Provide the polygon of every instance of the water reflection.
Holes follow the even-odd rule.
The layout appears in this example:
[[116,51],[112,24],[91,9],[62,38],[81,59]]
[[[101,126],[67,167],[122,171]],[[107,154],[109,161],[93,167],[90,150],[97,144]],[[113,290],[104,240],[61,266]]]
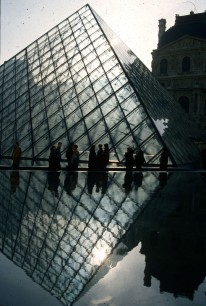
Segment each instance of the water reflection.
[[103,172],[88,172],[87,179],[87,190],[89,194],[92,194],[94,191],[95,188],[95,192],[98,193],[105,194],[107,190],[108,182],[108,173],[105,171],[101,171]]
[[19,179],[19,171],[11,171],[10,175],[10,179],[11,191],[12,193],[16,192],[17,187],[18,187],[20,182]]
[[[18,180],[13,172],[0,172],[1,187],[0,200],[0,241],[1,251],[16,264],[24,269],[32,279],[54,295],[65,305],[69,305],[74,302],[79,294],[87,289],[87,284],[97,272],[101,265],[110,255],[120,242],[126,247],[120,252],[122,256],[141,241],[141,253],[145,255],[145,273],[143,281],[145,286],[151,286],[152,276],[160,280],[160,291],[172,292],[176,296],[183,295],[191,299],[197,287],[203,280],[206,274],[206,265],[204,261],[206,248],[205,203],[206,196],[205,183],[200,174],[178,173],[161,173],[138,172],[130,173],[83,173],[37,172],[33,173],[25,172],[18,173]],[[11,188],[11,182],[22,182],[15,185]]]
[[176,297],[185,297],[192,300],[199,286],[204,280],[206,276],[206,264],[205,260],[206,250],[206,186],[202,174],[188,173],[173,173],[167,180],[167,184],[162,184],[162,176],[160,182],[160,190],[150,202],[147,208],[130,228],[122,240],[127,247],[127,252],[135,247],[141,242],[141,246],[140,253],[145,255],[145,264],[143,284],[147,287],[152,287],[152,278],[159,279],[159,289],[160,293],[166,292],[171,293]]
[[48,184],[48,190],[50,190],[52,194],[56,195],[54,196],[57,197],[58,197],[58,189],[60,182],[60,178],[59,180],[60,174],[60,172],[55,171],[53,172],[48,172],[47,180]]
[[68,195],[72,195],[73,191],[76,189],[78,181],[78,172],[68,172],[66,175],[64,182],[64,189]]

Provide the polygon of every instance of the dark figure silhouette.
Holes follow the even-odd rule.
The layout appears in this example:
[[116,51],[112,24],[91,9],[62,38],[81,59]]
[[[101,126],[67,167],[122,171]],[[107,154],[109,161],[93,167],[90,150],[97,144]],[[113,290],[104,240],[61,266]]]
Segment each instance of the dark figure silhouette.
[[159,173],[159,180],[161,188],[162,188],[166,185],[167,181],[167,173],[165,172],[161,172],[163,173]]
[[87,181],[87,189],[89,194],[91,195],[93,191],[93,189],[96,184],[96,180],[97,176],[96,172],[94,173],[91,171],[88,172]]
[[108,181],[108,175],[106,171],[100,171],[102,172],[97,172],[96,175],[96,190],[97,194],[101,189],[101,194],[105,194],[107,189]]
[[68,172],[65,179],[64,184],[64,190],[68,193],[66,194],[71,195],[72,193],[75,189],[77,185],[78,181],[78,172]]
[[48,190],[50,190],[53,195],[54,193],[55,197],[58,197],[58,189],[60,181],[59,176],[60,176],[60,172],[55,172],[57,171],[51,172],[53,171],[49,172],[48,173],[47,181],[48,183]]
[[77,171],[78,169],[79,160],[79,156],[78,145],[74,145],[73,148],[73,152],[71,162],[71,170],[73,171]]
[[164,147],[162,150],[162,152],[160,158],[160,170],[166,171],[167,170],[168,158],[168,153],[166,148]]
[[90,149],[89,158],[88,167],[89,171],[93,171],[97,170],[97,157],[95,149],[95,145],[92,145]]
[[136,152],[134,161],[135,165],[137,171],[141,171],[143,164],[145,163],[144,154],[141,148],[138,148]]
[[142,185],[143,177],[143,176],[142,172],[135,172],[133,178],[135,189],[136,190]]
[[66,152],[67,164],[68,164],[67,168],[68,166],[68,170],[71,170],[71,163],[73,154],[74,144],[72,143],[71,142]]
[[59,142],[57,147],[55,151],[55,164],[56,170],[60,170],[61,168],[61,162],[60,164],[61,160],[61,148],[62,144],[63,143]]
[[109,148],[108,144],[105,144],[104,147],[104,163],[105,171],[109,163]]
[[54,171],[56,170],[56,153],[55,155],[56,151],[56,147],[54,145],[50,148],[49,163],[49,170]]
[[127,171],[131,171],[133,168],[134,162],[133,153],[133,149],[129,147],[128,146],[127,151],[124,156],[125,156],[125,164]]
[[12,169],[18,169],[19,167],[20,160],[21,156],[21,149],[18,142],[16,142],[16,144],[14,146],[12,153],[12,161],[13,159]]
[[12,171],[10,175],[10,179],[11,189],[12,193],[15,193],[17,188],[19,185],[19,171]]
[[104,171],[105,169],[104,153],[103,149],[102,148],[102,144],[100,144],[98,145],[97,160],[97,167],[99,171]]
[[125,193],[128,194],[132,189],[133,176],[132,172],[128,171],[126,171],[124,178],[124,184],[121,186],[125,189]]

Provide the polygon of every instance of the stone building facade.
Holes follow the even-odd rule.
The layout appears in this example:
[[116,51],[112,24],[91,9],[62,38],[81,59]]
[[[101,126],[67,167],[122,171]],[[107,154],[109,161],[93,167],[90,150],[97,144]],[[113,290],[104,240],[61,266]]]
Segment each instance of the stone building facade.
[[157,49],[152,51],[152,71],[159,81],[171,94],[184,109],[188,113],[206,130],[206,12],[197,14],[191,12],[190,15],[182,16],[176,15],[175,25],[166,31],[166,20],[164,19],[159,20],[159,40]]

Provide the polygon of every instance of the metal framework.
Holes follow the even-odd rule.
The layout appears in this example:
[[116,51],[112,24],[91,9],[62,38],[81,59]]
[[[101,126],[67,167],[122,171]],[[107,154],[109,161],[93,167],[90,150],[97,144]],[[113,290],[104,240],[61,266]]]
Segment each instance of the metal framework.
[[135,148],[140,145],[145,153],[147,163],[157,163],[162,147],[166,145],[170,155],[170,164],[181,164],[198,161],[197,150],[191,140],[194,136],[199,139],[203,137],[201,131],[188,127],[190,122],[164,89],[159,84],[149,71],[138,59],[115,35],[106,25],[90,6],[86,5],[49,31],[0,67],[0,156],[5,159],[10,157],[14,143],[19,141],[26,164],[48,158],[51,145],[61,140],[64,152],[71,141],[78,144],[82,160],[87,160],[89,148],[94,144],[109,143],[111,160],[118,162],[123,161],[125,151],[128,146]]

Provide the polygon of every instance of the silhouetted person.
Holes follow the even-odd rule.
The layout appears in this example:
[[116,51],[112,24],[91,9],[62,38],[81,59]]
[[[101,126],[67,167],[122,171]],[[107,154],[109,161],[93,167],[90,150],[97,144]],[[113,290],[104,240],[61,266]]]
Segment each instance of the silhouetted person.
[[87,181],[87,189],[89,194],[91,195],[93,191],[93,189],[96,183],[97,178],[97,174],[96,172],[94,173],[91,171],[88,172]]
[[56,170],[56,146],[53,145],[50,149],[49,162],[49,170],[54,171]]
[[104,153],[102,146],[102,144],[100,144],[98,145],[97,160],[97,167],[99,171],[104,171],[105,169]]
[[108,174],[105,170],[105,172],[102,172],[102,194],[105,194],[107,190],[108,186]]
[[131,171],[133,168],[134,162],[133,153],[133,149],[129,147],[128,146],[126,153],[124,154],[125,158],[125,164],[127,171]]
[[77,171],[78,169],[79,160],[79,156],[78,145],[74,145],[73,148],[73,152],[71,162],[71,170],[73,171]]
[[136,190],[142,185],[143,177],[143,176],[142,172],[135,172],[133,177],[134,185]]
[[55,159],[56,169],[57,171],[61,169],[61,149],[62,143],[60,142],[58,142],[58,145],[55,152]]
[[95,149],[95,145],[92,145],[90,149],[89,156],[88,167],[89,171],[96,171],[97,169],[97,157]]
[[161,188],[162,188],[166,185],[167,181],[167,173],[166,172],[162,172],[162,174],[160,171],[159,175],[159,179]]
[[64,184],[64,189],[67,193],[69,195],[73,194],[72,193],[76,188],[78,181],[78,172],[76,171],[72,172],[68,172],[65,179]]
[[108,181],[108,175],[106,171],[101,171],[96,173],[96,192],[98,193],[100,190],[102,194],[105,194],[107,189]]
[[10,179],[11,189],[12,193],[16,192],[17,187],[19,186],[19,171],[12,171],[10,175]]
[[143,164],[145,163],[144,154],[141,148],[139,147],[136,152],[134,161],[135,165],[137,171],[141,171],[142,169]]
[[73,154],[73,152],[74,144],[72,143],[71,142],[66,152],[66,156],[68,165],[67,168],[68,166],[68,170],[71,170],[71,162]]
[[104,152],[103,150],[104,154],[104,163],[105,171],[109,163],[109,147],[107,143],[105,144],[104,145]]
[[126,171],[124,178],[124,184],[121,186],[125,189],[125,193],[128,194],[132,189],[133,176],[132,172],[128,171]]
[[50,171],[52,172],[48,172],[47,183],[48,181],[48,190],[49,190],[56,196],[54,197],[58,197],[58,189],[60,181],[59,176],[60,176],[60,172],[54,171],[55,172]]
[[160,170],[164,170],[163,171],[167,170],[168,160],[168,153],[166,148],[165,146],[162,150],[160,158]]
[[16,144],[14,146],[12,153],[12,158],[13,162],[12,165],[12,169],[18,169],[19,167],[20,160],[21,156],[21,149],[18,142],[16,142]]

